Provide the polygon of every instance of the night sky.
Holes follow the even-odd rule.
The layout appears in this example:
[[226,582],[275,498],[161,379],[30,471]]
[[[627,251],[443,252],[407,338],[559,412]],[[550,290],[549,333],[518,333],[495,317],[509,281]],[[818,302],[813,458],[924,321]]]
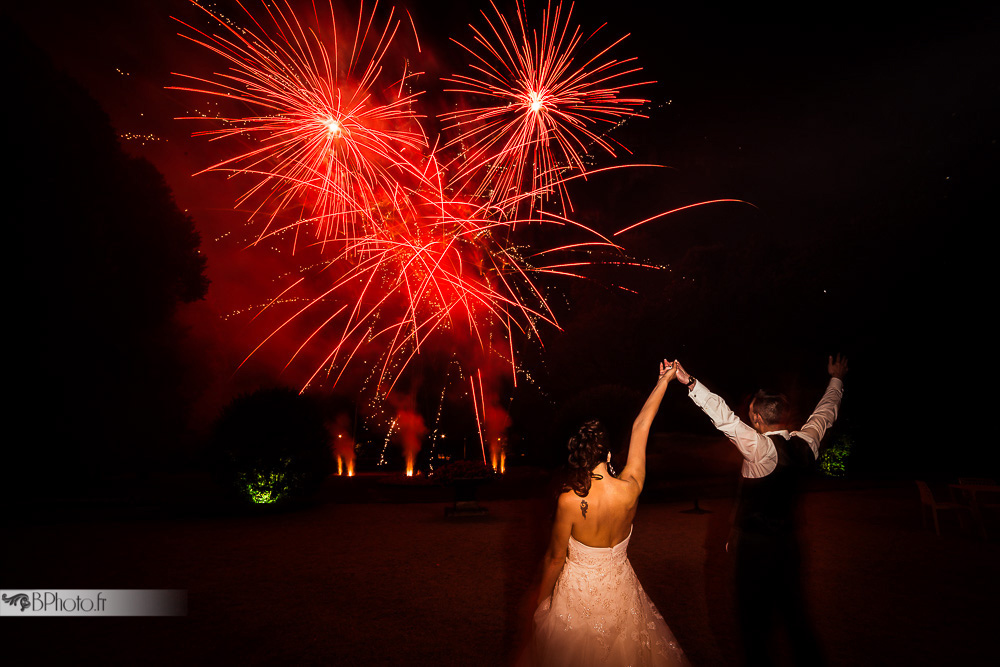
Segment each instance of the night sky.
[[[1000,33],[994,12],[891,15],[829,4],[829,15],[663,6],[653,15],[634,3],[577,3],[575,19],[590,30],[607,21],[606,39],[632,33],[616,53],[636,56],[647,80],[648,118],[631,120],[614,135],[634,152],[617,162],[656,163],[671,169],[639,169],[596,180],[573,191],[579,218],[607,233],[660,212],[710,199],[733,198],[753,204],[720,203],[676,214],[619,237],[631,254],[671,270],[596,274],[594,283],[558,284],[568,298],[559,306],[564,332],[548,331],[545,354],[524,351],[545,392],[560,401],[579,388],[615,383],[643,389],[661,356],[680,357],[694,374],[736,403],[759,382],[795,383],[803,396],[817,396],[825,380],[825,356],[843,350],[852,356],[844,418],[885,454],[880,466],[896,458],[932,467],[939,447],[976,452],[948,459],[956,466],[990,466],[995,460],[976,432],[982,379],[994,361],[988,313],[996,308],[989,235],[995,221]],[[201,49],[179,38],[171,14],[193,21],[199,15],[187,2],[18,3],[12,22],[100,103],[129,153],[147,158],[164,174],[179,206],[196,220],[211,283],[206,300],[180,308],[178,316],[189,329],[192,360],[212,368],[215,377],[195,408],[206,421],[231,394],[254,387],[284,363],[283,349],[233,377],[232,370],[262,336],[237,313],[273,297],[283,262],[275,254],[241,252],[245,218],[231,208],[241,189],[216,175],[192,177],[218,154],[204,139],[192,138],[193,124],[173,119],[197,108],[198,98],[164,88],[177,82],[170,72],[208,73],[214,64]],[[424,50],[420,56],[433,102],[435,77],[462,68],[463,56],[447,37],[465,38],[480,6],[475,3],[408,3]],[[698,426],[686,404],[665,408],[660,428]],[[31,102],[14,96],[6,104],[31,111]],[[55,131],[73,132],[72,118]]]

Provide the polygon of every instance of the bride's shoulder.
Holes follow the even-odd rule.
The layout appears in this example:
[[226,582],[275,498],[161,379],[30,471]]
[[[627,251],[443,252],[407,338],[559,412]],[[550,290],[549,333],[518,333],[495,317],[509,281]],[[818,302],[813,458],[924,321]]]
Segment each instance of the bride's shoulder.
[[617,478],[613,481],[615,482],[611,487],[614,493],[619,496],[633,499],[638,496],[641,491],[641,489],[635,480],[631,478],[623,479]]
[[557,501],[557,517],[567,517],[574,516],[580,512],[581,501],[586,501],[588,498],[579,496],[572,490],[568,490],[559,494]]

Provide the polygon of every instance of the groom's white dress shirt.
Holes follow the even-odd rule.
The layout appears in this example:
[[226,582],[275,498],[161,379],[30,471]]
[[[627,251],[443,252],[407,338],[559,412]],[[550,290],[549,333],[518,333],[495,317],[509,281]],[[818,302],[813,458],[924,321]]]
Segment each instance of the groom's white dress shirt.
[[777,464],[777,452],[773,443],[768,436],[777,435],[787,439],[795,435],[805,440],[817,458],[821,441],[826,431],[836,420],[843,393],[843,381],[832,376],[824,394],[812,414],[799,431],[790,432],[786,430],[771,431],[761,434],[740,420],[727,405],[723,399],[709,390],[699,381],[695,381],[689,392],[691,398],[709,417],[715,426],[735,444],[743,456],[742,476],[748,478],[762,478],[773,472]]

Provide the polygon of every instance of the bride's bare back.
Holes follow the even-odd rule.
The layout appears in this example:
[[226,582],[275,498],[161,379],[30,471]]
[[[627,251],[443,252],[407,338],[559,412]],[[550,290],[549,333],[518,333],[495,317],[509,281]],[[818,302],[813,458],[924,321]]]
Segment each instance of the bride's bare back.
[[572,518],[571,536],[583,544],[594,547],[613,547],[628,538],[637,509],[640,487],[636,482],[620,480],[609,475],[605,466],[602,464],[594,470],[594,475],[600,475],[603,479],[593,479],[589,493],[584,497],[580,497],[573,491],[567,491],[559,497],[559,513]]

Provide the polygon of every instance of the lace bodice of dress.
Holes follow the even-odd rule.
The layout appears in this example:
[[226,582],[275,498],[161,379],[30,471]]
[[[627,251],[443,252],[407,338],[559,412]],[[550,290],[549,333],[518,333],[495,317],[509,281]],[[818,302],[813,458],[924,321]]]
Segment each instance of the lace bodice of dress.
[[627,562],[627,548],[632,533],[630,527],[630,533],[623,541],[612,547],[593,547],[582,543],[570,536],[568,544],[568,552],[567,557],[568,561],[585,568],[607,568],[611,566],[620,566]]

